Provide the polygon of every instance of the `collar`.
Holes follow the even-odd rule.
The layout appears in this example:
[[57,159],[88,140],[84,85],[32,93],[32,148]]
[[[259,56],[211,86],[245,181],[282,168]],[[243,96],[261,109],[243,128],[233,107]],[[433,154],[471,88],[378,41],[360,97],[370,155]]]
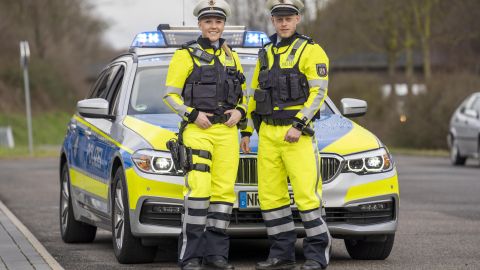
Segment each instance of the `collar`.
[[225,39],[221,38],[219,40],[219,48],[214,48],[211,43],[209,39],[207,38],[203,38],[201,35],[197,40],[197,42],[204,50],[209,49],[217,50],[222,47],[222,46],[225,41]]
[[272,42],[273,46],[277,47],[278,48],[291,45],[293,42],[299,35],[296,31],[291,37],[287,38],[282,38],[280,42],[277,44],[278,35],[276,34],[275,34],[269,37]]

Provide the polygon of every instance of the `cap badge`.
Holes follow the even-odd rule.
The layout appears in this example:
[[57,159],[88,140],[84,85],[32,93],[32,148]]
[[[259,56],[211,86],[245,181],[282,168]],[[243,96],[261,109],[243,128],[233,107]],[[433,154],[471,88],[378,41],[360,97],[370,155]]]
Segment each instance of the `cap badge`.
[[209,5],[213,7],[214,5],[215,7],[216,1],[215,0],[209,0]]

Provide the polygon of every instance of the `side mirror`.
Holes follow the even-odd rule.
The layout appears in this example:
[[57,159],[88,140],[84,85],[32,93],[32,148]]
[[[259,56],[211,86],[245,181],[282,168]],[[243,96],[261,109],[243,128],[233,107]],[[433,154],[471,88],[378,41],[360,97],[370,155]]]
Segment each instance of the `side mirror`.
[[85,117],[92,118],[106,118],[110,119],[114,118],[114,117],[108,114],[109,108],[109,103],[107,100],[100,98],[95,98],[91,99],[87,99],[77,102],[77,109],[80,115]]
[[470,109],[465,109],[464,114],[470,117],[474,118],[478,118],[479,114],[476,110]]
[[368,106],[366,101],[357,99],[349,98],[343,98],[341,101],[341,108],[342,114],[346,117],[357,117],[365,115],[367,111]]

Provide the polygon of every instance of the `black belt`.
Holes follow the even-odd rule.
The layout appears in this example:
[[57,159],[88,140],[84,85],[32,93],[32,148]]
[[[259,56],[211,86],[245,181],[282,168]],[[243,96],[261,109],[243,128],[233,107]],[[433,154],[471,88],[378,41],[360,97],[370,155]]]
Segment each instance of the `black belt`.
[[278,126],[288,126],[293,124],[293,119],[280,119],[274,118],[267,116],[262,116],[262,121],[269,125]]
[[229,114],[227,115],[223,114],[225,115],[219,115],[207,116],[208,120],[213,124],[217,124],[221,123],[222,124],[228,121],[228,120],[230,116]]

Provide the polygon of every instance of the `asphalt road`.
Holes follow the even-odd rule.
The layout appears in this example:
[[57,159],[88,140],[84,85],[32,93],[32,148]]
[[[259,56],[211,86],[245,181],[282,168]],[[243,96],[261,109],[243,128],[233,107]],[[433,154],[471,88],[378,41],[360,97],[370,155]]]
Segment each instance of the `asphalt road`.
[[[346,251],[342,240],[335,240],[332,259],[329,269],[480,269],[480,169],[477,162],[471,162],[465,167],[451,167],[448,159],[399,156],[396,159],[399,172],[401,199],[400,214],[400,223],[393,250],[389,258],[384,261],[358,261],[350,259]],[[158,250],[156,262],[151,264],[137,265],[119,265],[114,257],[110,233],[100,229],[94,242],[90,244],[66,244],[61,241],[58,222],[58,163],[56,159],[28,159],[24,160],[0,160],[0,198],[10,209],[32,232],[65,269],[176,269],[176,247],[174,241],[167,241]],[[263,260],[267,254],[268,242],[263,240],[232,240],[230,253],[232,263],[239,269],[252,269],[256,261]],[[300,240],[297,244],[297,257],[299,262],[303,261]]]

